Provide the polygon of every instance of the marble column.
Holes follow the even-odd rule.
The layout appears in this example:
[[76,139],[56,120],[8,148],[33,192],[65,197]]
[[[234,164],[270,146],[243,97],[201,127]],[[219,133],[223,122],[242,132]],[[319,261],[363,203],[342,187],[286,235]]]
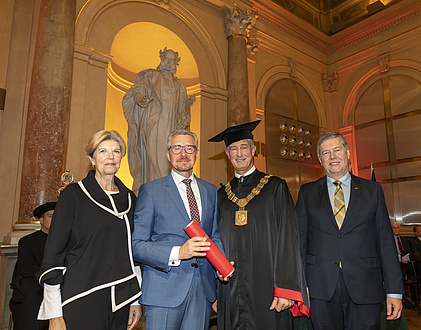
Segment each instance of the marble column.
[[73,61],[74,39],[74,28],[76,12],[76,0],[59,1],[55,0],[41,0],[40,10],[36,40],[27,114],[22,171],[18,224],[33,220],[32,212],[35,207],[45,202],[57,200],[57,191],[60,186],[60,177],[64,170],[66,155],[70,107]]
[[232,126],[244,123],[250,121],[249,106],[247,60],[247,43],[251,28],[255,23],[257,16],[250,14],[246,11],[241,10],[236,4],[233,9],[225,14],[225,30],[228,41],[228,83],[227,112],[227,122],[228,126]]

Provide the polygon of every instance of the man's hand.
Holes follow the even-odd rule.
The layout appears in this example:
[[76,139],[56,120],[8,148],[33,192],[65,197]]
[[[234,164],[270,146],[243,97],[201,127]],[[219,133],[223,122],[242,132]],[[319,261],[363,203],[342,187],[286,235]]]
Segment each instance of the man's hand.
[[141,309],[141,305],[131,305],[130,308],[128,321],[127,330],[130,330],[134,328],[139,321],[142,314]]
[[[224,278],[218,271],[216,271],[217,277],[218,275],[219,280],[224,281],[229,281],[229,280],[233,275],[234,272],[233,272],[228,276]],[[234,265],[234,261],[231,261],[230,264],[233,265]]]
[[217,313],[217,300],[214,300],[216,301],[212,304],[212,308],[215,313]]
[[274,297],[273,301],[270,307],[270,310],[276,309],[277,312],[281,312],[282,311],[290,308],[294,305],[294,301],[287,299],[276,297]]
[[394,320],[400,318],[402,309],[403,308],[402,304],[402,300],[397,298],[387,297],[386,304],[387,302],[387,320]]
[[210,246],[211,244],[210,242],[206,242],[204,238],[199,236],[190,239],[184,244],[180,247],[179,251],[179,255],[178,259],[180,260],[184,260],[189,259],[195,257],[205,257],[206,255],[205,251],[206,252],[210,250]]
[[63,317],[58,317],[49,320],[49,330],[67,330],[66,325]]

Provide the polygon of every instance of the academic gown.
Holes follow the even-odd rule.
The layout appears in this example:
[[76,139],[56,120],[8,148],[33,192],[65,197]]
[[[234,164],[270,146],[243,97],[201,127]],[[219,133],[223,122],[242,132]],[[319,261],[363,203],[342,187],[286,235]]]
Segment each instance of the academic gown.
[[[299,251],[298,228],[294,205],[286,182],[280,178],[272,176],[260,192],[245,207],[247,214],[248,222],[245,226],[235,226],[235,212],[240,209],[236,204],[229,200],[225,191],[225,187],[221,187],[218,191],[218,195],[220,218],[220,235],[228,260],[234,261],[235,273],[229,282],[218,282],[218,329],[263,329],[267,330],[291,328],[291,313],[295,316],[304,315],[309,316],[309,304],[306,289],[306,284]],[[239,198],[245,198],[259,183],[261,179],[266,174],[257,170],[248,176],[242,178],[243,182],[236,178],[231,181],[232,192]],[[291,308],[291,312],[287,310],[280,313],[269,309],[274,296],[290,299],[298,302]]]
[[47,234],[41,231],[37,231],[20,239],[18,249],[18,259],[14,269],[11,285],[13,292],[9,305],[12,313],[14,326],[14,330],[35,330],[48,329],[48,321],[37,321],[37,316],[40,305],[43,298],[43,291],[35,276],[40,268],[44,253],[44,249],[47,238]]

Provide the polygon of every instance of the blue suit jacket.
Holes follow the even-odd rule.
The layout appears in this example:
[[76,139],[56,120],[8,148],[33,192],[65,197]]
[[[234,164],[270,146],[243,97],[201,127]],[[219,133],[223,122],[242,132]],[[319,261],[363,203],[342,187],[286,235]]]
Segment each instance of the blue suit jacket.
[[332,209],[327,188],[326,177],[302,186],[300,190],[296,208],[300,230],[300,249],[311,297],[328,301],[332,298],[340,271],[339,262],[341,262],[344,280],[352,301],[357,304],[367,304],[378,303],[384,300],[383,279],[385,284],[386,292],[397,294],[403,293],[402,278],[389,218],[382,189],[379,183],[352,176],[349,204],[341,230],[337,226]]
[[[173,246],[182,246],[189,238],[183,229],[190,221],[189,217],[171,174],[165,177],[146,183],[140,187],[135,211],[133,238],[133,251],[134,259],[144,264],[144,270],[141,290],[143,294],[138,301],[143,304],[164,307],[175,307],[181,304],[185,298],[189,290],[195,268],[191,266],[195,259],[182,260],[180,266],[174,267],[168,266],[169,258]],[[217,201],[217,192],[215,186],[196,177],[199,189],[202,207],[201,227],[224,254],[219,233],[219,219]],[[207,299],[212,303],[216,298],[216,275],[213,266],[203,257],[198,259],[200,275]]]

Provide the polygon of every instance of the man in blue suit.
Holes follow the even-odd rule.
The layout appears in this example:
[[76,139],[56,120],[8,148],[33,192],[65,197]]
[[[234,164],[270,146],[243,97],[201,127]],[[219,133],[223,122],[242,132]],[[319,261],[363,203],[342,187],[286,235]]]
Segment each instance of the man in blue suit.
[[200,179],[193,175],[193,167],[198,155],[198,139],[194,133],[182,129],[171,133],[168,139],[167,156],[173,169],[167,176],[147,183],[140,187],[135,212],[133,239],[133,251],[134,259],[144,264],[142,295],[139,302],[145,305],[146,329],[166,330],[171,329],[208,329],[212,304],[216,299],[216,272],[205,257],[210,244],[200,237],[189,238],[183,229],[191,220],[196,220],[219,249],[223,252],[219,231],[219,220],[216,187]]
[[300,232],[300,248],[309,290],[312,321],[315,329],[380,329],[380,303],[385,300],[383,282],[387,296],[387,319],[392,320],[400,317],[402,305],[403,284],[390,222],[381,185],[376,182],[363,179],[349,173],[348,168],[350,152],[345,139],[338,133],[329,132],[322,135],[318,142],[317,151],[319,160],[327,175],[316,181],[301,186],[296,207]]

